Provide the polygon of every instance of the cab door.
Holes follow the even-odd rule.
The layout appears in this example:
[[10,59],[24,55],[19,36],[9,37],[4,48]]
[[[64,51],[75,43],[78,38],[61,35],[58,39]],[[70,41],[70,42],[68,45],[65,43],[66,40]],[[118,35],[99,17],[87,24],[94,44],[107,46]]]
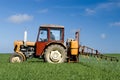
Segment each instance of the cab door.
[[38,36],[36,44],[36,56],[38,56],[42,55],[42,54],[44,51],[45,46],[48,44],[48,29],[41,29],[38,34]]

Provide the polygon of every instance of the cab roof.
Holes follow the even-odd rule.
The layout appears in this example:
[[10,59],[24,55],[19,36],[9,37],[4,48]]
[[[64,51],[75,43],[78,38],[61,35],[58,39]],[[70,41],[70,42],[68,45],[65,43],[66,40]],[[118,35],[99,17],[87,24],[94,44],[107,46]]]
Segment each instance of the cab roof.
[[54,28],[64,28],[64,26],[52,24],[43,24],[45,25],[40,25],[40,27],[45,28],[49,28],[47,27]]

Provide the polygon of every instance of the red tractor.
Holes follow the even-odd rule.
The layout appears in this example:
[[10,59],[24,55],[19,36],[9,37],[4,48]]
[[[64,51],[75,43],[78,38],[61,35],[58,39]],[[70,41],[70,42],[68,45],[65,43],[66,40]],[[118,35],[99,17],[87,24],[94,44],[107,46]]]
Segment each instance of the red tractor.
[[[35,57],[35,58],[39,57],[37,58],[42,57],[46,62],[53,63],[62,63],[66,61],[67,61],[68,56],[67,51],[68,53],[67,49],[68,49],[66,45],[64,45],[64,26],[54,25],[41,25],[39,29],[36,42],[19,41],[15,41],[14,44],[14,52],[16,53],[12,54],[12,56],[10,58],[10,62],[22,62],[29,58]],[[77,54],[78,52],[78,47],[76,48],[77,50]],[[77,44],[78,46],[78,43]]]
[[[10,56],[10,62],[14,63],[15,62],[21,62],[25,61],[30,58],[40,58],[44,59],[44,61],[51,63],[55,63],[72,62],[70,61],[74,62],[78,62],[79,60],[79,54],[85,55],[89,55],[89,54],[98,56],[99,57],[103,57],[103,55],[100,55],[98,51],[92,49],[84,46],[80,46],[79,43],[79,31],[75,33],[75,39],[68,39],[65,45],[64,42],[65,44],[64,39],[64,26],[56,25],[41,25],[38,31],[37,39],[36,42],[30,42],[26,40],[26,37],[27,35],[25,31],[25,36],[24,41],[15,41],[14,44],[14,51],[15,53]],[[90,49],[88,53],[86,50]]]

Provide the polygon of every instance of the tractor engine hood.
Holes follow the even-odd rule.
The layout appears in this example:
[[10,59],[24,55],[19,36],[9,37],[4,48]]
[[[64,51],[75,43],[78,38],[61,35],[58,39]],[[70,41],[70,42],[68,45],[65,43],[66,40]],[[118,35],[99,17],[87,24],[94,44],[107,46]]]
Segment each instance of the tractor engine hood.
[[[24,45],[24,41],[14,41],[14,51],[16,52],[20,52],[20,46],[23,45]],[[26,46],[35,46],[35,42],[26,41],[25,45],[26,43]]]
[[[24,41],[16,41],[15,40],[14,45],[24,45]],[[26,44],[26,46],[35,46],[35,42],[33,42],[27,41]]]

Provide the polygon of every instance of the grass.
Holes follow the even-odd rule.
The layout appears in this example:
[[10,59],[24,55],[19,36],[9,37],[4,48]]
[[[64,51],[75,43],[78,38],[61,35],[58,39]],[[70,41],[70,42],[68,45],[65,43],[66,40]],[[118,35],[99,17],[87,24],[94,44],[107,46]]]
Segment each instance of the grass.
[[[52,64],[41,62],[41,60],[37,59],[29,59],[28,61],[21,63],[15,63],[13,64],[8,62],[10,54],[0,54],[0,80],[120,80],[120,61],[119,62],[113,62],[102,60],[98,61],[94,58],[88,58],[90,59],[85,58],[82,56],[80,56],[80,62],[78,63],[68,63],[56,64]],[[120,54],[109,54],[109,56],[116,56],[120,59]]]

